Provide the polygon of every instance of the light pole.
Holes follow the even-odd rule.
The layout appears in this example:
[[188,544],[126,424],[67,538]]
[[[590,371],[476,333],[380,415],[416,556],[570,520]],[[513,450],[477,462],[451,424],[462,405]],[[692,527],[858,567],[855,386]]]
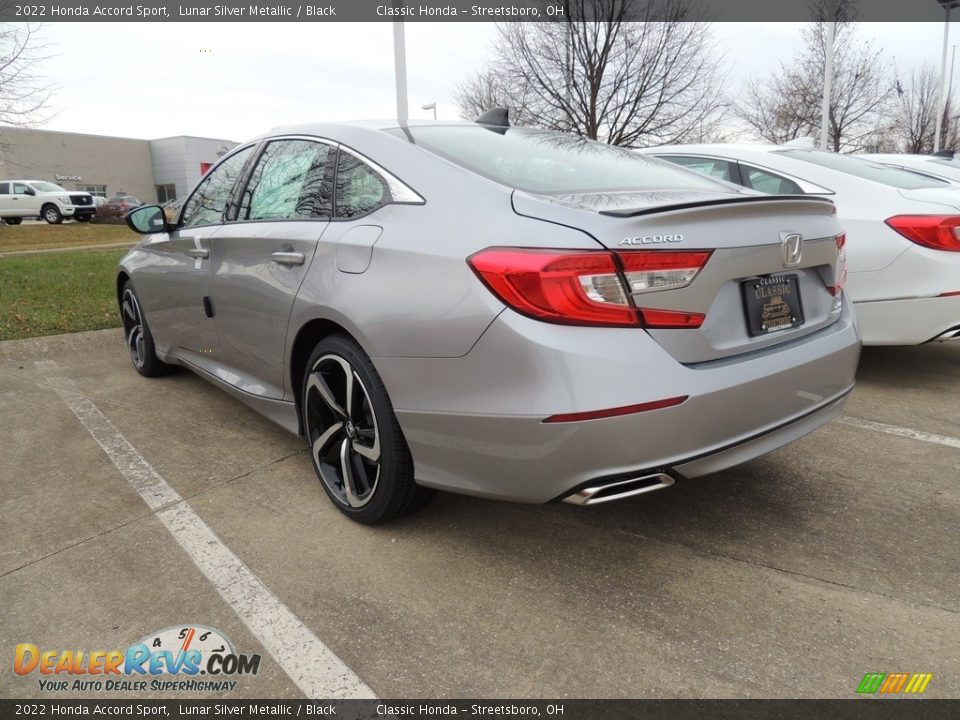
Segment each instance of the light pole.
[[834,44],[836,21],[827,22],[827,33],[825,53],[824,87],[823,92],[821,114],[820,150],[827,150],[828,136],[829,113],[832,89]]
[[936,123],[934,143],[934,152],[940,150],[943,117],[946,105],[946,65],[950,15],[951,10],[960,6],[960,1],[956,0],[937,0],[938,4],[945,9],[944,32],[940,76],[940,93]]
[[433,110],[433,119],[437,121],[437,110],[436,102],[421,105],[421,109],[426,110]]
[[405,40],[404,23],[394,21],[393,28],[395,67],[395,75],[397,110],[397,120],[402,125],[406,125],[408,120],[407,80],[406,73]]

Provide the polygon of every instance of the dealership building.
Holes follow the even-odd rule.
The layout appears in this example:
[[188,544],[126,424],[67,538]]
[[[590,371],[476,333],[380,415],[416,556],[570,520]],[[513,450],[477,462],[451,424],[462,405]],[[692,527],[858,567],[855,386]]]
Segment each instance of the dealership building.
[[222,139],[180,136],[149,140],[0,126],[0,180],[47,180],[70,190],[83,190],[99,196],[131,195],[146,203],[161,202],[185,198],[195,184],[218,159],[237,143]]

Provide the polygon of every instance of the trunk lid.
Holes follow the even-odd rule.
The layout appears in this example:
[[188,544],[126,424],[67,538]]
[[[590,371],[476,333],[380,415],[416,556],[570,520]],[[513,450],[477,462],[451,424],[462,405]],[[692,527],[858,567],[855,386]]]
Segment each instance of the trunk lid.
[[919,202],[936,204],[940,207],[923,208],[923,212],[937,212],[954,213],[960,209],[960,186],[947,186],[945,187],[934,187],[903,190],[899,190],[900,194],[906,199]]
[[[795,340],[830,325],[840,317],[840,303],[831,290],[842,272],[836,237],[841,232],[832,202],[821,197],[775,196],[741,192],[692,192],[684,190],[551,196],[514,192],[514,211],[523,216],[578,228],[590,234],[600,245],[618,252],[711,250],[711,256],[690,284],[674,289],[631,293],[632,302],[640,308],[705,314],[700,328],[646,330],[676,360],[687,365],[713,361]],[[802,315],[788,327],[768,332],[759,330],[761,314],[780,322],[785,308],[765,292],[799,294],[799,305],[792,304],[787,314],[792,318],[798,306]],[[798,233],[802,239],[799,263],[785,253],[785,238]],[[752,335],[747,305],[757,333]]]

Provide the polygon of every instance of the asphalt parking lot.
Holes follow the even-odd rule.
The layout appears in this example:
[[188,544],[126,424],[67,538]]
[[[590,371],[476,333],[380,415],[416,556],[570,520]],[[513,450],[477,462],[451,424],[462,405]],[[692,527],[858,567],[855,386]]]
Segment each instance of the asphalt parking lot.
[[177,536],[136,489],[72,408],[82,399],[156,471],[221,542],[295,619],[380,697],[851,697],[864,672],[933,672],[927,697],[960,697],[960,412],[960,345],[864,349],[859,382],[842,419],[757,461],[641,498],[584,509],[567,505],[521,506],[442,494],[428,509],[389,526],[369,528],[346,521],[326,500],[300,441],[187,371],[150,381],[132,371],[119,329],[0,343],[0,598],[0,697],[84,697],[82,692],[43,693],[35,677],[14,676],[10,665],[17,642],[59,650],[125,648],[155,630],[190,622],[221,629],[242,652],[263,654],[259,675],[241,677],[228,697],[301,697],[305,676],[330,677],[307,650],[278,659],[229,602],[237,593],[202,571]]

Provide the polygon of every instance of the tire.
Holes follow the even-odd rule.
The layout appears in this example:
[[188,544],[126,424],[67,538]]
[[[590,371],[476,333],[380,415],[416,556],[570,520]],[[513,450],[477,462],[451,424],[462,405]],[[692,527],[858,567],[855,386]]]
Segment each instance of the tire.
[[63,216],[59,209],[56,205],[48,203],[41,210],[41,216],[48,224],[61,224],[63,221]]
[[[436,492],[415,484],[412,458],[383,383],[369,358],[354,340],[344,335],[332,335],[319,342],[307,362],[302,385],[301,405],[306,435],[314,469],[325,491],[335,506],[349,518],[364,524],[384,523],[425,505]],[[350,387],[352,406],[348,407],[347,396]]]
[[22,222],[22,218],[17,217],[15,218],[4,218],[4,222],[9,225],[20,225]]
[[148,326],[143,316],[138,297],[129,279],[124,285],[121,294],[120,310],[126,345],[135,369],[142,375],[146,377],[154,377],[162,375],[172,370],[173,366],[163,362],[156,355],[154,342]]

